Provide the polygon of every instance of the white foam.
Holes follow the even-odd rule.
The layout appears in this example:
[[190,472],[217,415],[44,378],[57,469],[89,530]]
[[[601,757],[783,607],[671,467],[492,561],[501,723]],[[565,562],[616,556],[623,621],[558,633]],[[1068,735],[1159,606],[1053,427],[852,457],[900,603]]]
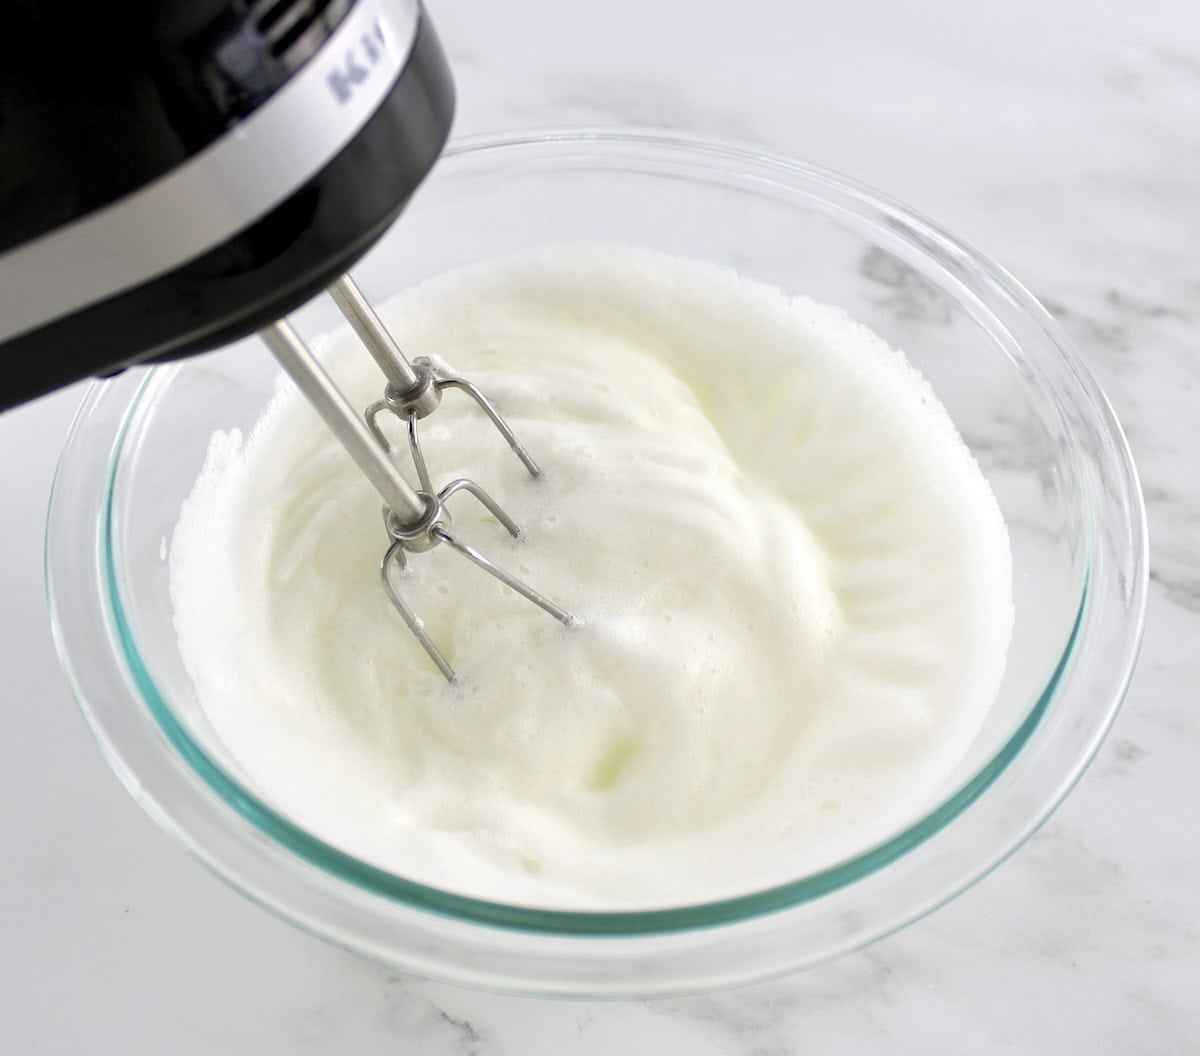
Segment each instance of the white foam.
[[[984,478],[927,385],[900,355],[835,308],[785,295],[704,263],[619,247],[551,247],[442,276],[384,305],[381,315],[411,355],[437,353],[491,394],[547,473],[535,483],[469,400],[451,393],[422,429],[434,479],[470,475],[488,488],[523,526],[525,539],[515,543],[465,495],[450,500],[458,532],[586,621],[569,630],[446,551],[413,557],[406,595],[463,678],[451,689],[428,662],[377,584],[383,542],[378,499],[294,391],[284,391],[249,438],[218,436],[170,544],[170,575],[180,647],[212,725],[267,799],[324,839],[398,874],[464,893],[543,906],[630,907],[687,903],[746,892],[812,872],[877,842],[913,819],[966,751],[998,689],[1011,627],[1011,570],[1005,526]],[[381,381],[366,355],[343,334],[326,352],[338,382],[360,406],[378,397]]]

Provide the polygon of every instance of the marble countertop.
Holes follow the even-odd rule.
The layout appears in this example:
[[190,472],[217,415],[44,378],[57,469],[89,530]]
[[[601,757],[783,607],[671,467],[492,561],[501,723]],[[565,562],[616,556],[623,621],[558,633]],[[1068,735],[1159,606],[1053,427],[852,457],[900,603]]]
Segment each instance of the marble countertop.
[[746,140],[843,171],[915,206],[1002,262],[1051,308],[1092,366],[1127,429],[1148,499],[1153,575],[1143,655],[1120,718],[1088,774],[1048,824],[1004,866],[941,911],[868,949],[786,980],[705,996],[640,1003],[541,1002],[488,995],[407,979],[327,946],[261,912],[196,866],[142,815],[96,752],[57,666],[41,593],[42,525],[53,467],[79,388],[0,417],[0,542],[4,701],[0,717],[0,1045],[3,1053],[526,1054],[974,1053],[1200,1053],[1200,848],[1193,809],[1200,799],[1200,351],[1200,6],[1180,0],[1007,0],[1006,4],[872,0],[827,4],[559,0],[428,0],[458,77],[458,134],[567,123],[649,125]]

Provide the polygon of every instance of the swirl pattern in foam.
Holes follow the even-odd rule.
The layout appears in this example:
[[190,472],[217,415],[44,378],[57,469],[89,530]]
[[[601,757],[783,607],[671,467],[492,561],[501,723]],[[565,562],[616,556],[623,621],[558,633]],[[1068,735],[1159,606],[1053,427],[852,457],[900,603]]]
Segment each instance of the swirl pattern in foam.
[[[526,533],[514,543],[470,499],[451,499],[457,531],[583,618],[585,626],[568,630],[452,554],[439,551],[413,558],[405,593],[463,679],[449,688],[410,636],[377,583],[383,537],[377,497],[296,393],[285,386],[249,438],[218,434],[172,539],[169,574],[180,648],[210,722],[262,795],[310,831],[348,852],[409,878],[475,896],[549,907],[630,908],[682,904],[739,894],[820,870],[896,832],[922,809],[966,751],[998,689],[1012,626],[1011,567],[1005,526],[987,483],[931,390],[901,356],[838,310],[762,286],[706,263],[613,246],[546,248],[450,273],[408,291],[382,308],[383,319],[411,355],[437,353],[491,394],[547,473],[534,482],[469,402],[448,397],[422,430],[434,480],[470,475],[499,498]],[[347,332],[332,339],[326,361],[353,401],[366,406],[382,381]]]

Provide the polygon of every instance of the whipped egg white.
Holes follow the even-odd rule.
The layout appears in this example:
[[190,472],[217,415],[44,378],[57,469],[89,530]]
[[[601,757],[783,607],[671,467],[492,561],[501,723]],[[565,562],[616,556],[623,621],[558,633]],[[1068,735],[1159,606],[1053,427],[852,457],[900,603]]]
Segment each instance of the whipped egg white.
[[[466,475],[488,489],[523,528],[515,541],[467,494],[448,500],[456,533],[581,618],[567,628],[445,548],[411,557],[400,587],[461,678],[449,686],[414,640],[378,584],[385,544],[379,498],[296,391],[285,383],[251,435],[217,434],[170,543],[170,583],[180,650],[208,719],[256,792],[300,825],[338,848],[412,880],[487,899],[556,908],[623,909],[678,905],[747,893],[824,869],[894,834],[920,814],[967,750],[999,688],[1013,619],[1007,529],[984,477],[930,388],[902,356],[838,309],[759,284],[707,263],[612,246],[556,246],[469,267],[413,287],[380,308],[381,317],[408,354],[438,356],[490,394],[546,473],[534,481],[471,401],[452,392],[422,425],[423,446],[435,483]],[[348,330],[332,337],[322,355],[338,383],[360,407],[378,399],[384,380]],[[401,423],[394,423],[397,460],[413,483]]]

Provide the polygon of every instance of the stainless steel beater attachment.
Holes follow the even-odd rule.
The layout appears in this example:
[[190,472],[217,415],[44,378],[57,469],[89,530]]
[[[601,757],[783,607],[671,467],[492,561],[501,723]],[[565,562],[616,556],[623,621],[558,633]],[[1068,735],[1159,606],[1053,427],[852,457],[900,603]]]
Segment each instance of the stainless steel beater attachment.
[[419,441],[418,423],[440,405],[442,393],[447,388],[459,389],[472,398],[487,415],[534,479],[541,476],[540,469],[492,404],[476,386],[465,379],[436,368],[429,358],[420,357],[410,362],[383,325],[369,303],[348,275],[344,275],[329,288],[329,292],[383,373],[387,381],[382,399],[371,404],[365,411],[366,423],[384,450],[390,450],[390,445],[378,422],[379,414],[388,411],[407,424],[410,451],[422,488],[432,494],[433,488]]
[[[518,526],[478,483],[459,477],[435,492],[421,451],[416,422],[437,408],[444,388],[463,389],[481,406],[534,478],[540,476],[540,470],[493,406],[474,385],[455,375],[437,372],[429,360],[408,361],[350,278],[344,275],[329,291],[384,373],[387,383],[383,400],[371,405],[361,418],[289,324],[282,320],[263,329],[260,335],[284,369],[382,497],[384,523],[390,542],[379,569],[385,592],[427,654],[450,683],[458,681],[455,672],[400,593],[395,576],[407,567],[407,553],[425,553],[442,542],[568,626],[577,622],[573,616],[450,532],[451,519],[444,503],[460,490],[475,496],[515,539],[521,535]],[[385,408],[407,421],[410,448],[422,489],[413,490],[391,459],[390,447],[376,420]]]

